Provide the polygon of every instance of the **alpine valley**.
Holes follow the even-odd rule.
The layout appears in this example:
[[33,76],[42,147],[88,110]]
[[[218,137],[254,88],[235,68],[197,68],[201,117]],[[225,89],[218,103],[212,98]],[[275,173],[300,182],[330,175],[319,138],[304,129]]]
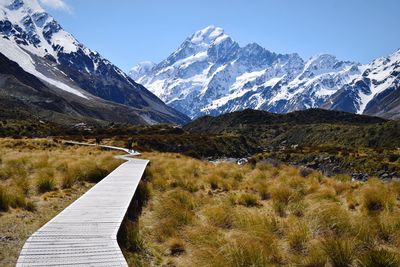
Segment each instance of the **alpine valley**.
[[168,123],[182,124],[188,121],[188,117],[164,104],[161,100],[145,88],[137,83],[117,67],[99,54],[80,43],[60,26],[54,18],[44,11],[37,0],[0,0],[0,97],[1,117],[9,118],[15,116],[31,119],[71,124],[86,122],[112,122],[150,124],[163,122]]
[[172,107],[194,118],[204,115],[216,115],[250,108],[279,113],[284,113],[311,108],[322,108],[383,117],[393,119],[400,118],[400,49],[386,57],[378,58],[368,65],[347,61],[342,61],[331,55],[325,54],[315,55],[306,61],[297,54],[279,54],[269,51],[255,43],[241,47],[219,27],[208,26],[186,39],[176,51],[160,63],[144,62],[133,67],[130,72],[131,78],[143,85]]

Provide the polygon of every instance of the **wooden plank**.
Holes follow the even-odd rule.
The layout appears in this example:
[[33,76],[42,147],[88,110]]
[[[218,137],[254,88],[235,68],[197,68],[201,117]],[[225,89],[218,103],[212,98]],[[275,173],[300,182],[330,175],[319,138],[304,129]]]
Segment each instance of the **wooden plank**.
[[[117,242],[117,234],[132,199],[148,162],[147,160],[135,159],[124,156],[118,157],[128,161],[121,165],[106,177],[37,231],[26,241],[18,259],[17,266],[128,266]],[[139,153],[122,148],[107,146],[101,146],[110,149],[117,149],[135,155]],[[90,145],[74,142],[68,142],[69,144],[82,145]]]

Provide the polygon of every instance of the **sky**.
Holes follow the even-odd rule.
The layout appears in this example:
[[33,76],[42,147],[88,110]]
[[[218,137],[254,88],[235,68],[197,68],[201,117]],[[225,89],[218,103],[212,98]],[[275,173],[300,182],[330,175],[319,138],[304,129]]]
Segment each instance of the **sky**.
[[388,55],[400,47],[400,0],[247,0],[93,0],[40,0],[42,4],[60,23],[68,31],[89,48],[97,51],[126,72],[138,62],[149,60],[159,62],[167,57],[188,37],[198,30],[210,25],[222,27],[228,35],[242,46],[255,42],[271,51],[279,53],[297,53],[304,58],[308,58],[315,54],[326,53],[335,55],[340,59],[367,63],[378,57]]

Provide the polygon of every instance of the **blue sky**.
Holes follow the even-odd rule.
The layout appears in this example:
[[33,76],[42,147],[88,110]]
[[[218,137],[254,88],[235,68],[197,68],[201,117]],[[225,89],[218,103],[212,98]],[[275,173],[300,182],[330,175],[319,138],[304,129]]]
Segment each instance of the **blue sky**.
[[125,71],[129,70],[136,63],[146,60],[158,62],[165,58],[179,46],[183,40],[194,32],[211,24],[224,28],[225,32],[242,45],[255,42],[272,51],[282,53],[297,53],[306,58],[318,53],[328,53],[336,55],[340,59],[352,60],[366,63],[377,57],[389,54],[400,47],[400,0],[246,0],[113,0],[40,0],[48,3],[45,7],[61,24],[65,29],[90,48],[96,50]]

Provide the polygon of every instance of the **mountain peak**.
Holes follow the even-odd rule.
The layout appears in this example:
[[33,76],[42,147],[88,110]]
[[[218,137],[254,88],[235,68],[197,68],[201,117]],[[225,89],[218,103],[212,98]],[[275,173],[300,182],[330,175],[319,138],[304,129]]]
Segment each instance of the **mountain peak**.
[[[18,93],[16,97],[14,83],[10,86],[2,86],[2,90],[6,89],[12,98],[24,103],[23,108],[29,108],[44,114],[62,113],[74,119],[89,118],[98,119],[106,121],[119,121],[141,123],[152,123],[161,122],[184,123],[188,118],[184,115],[167,106],[159,99],[142,86],[135,83],[121,70],[99,54],[86,47],[77,40],[68,32],[49,14],[39,4],[44,0],[0,0],[0,45],[1,67],[16,77],[30,77],[27,83],[21,81],[24,89],[27,85],[29,90],[18,89]],[[9,65],[12,65],[13,72],[9,72]],[[31,84],[33,77],[38,81]],[[4,102],[3,97],[0,101],[0,107]],[[6,103],[10,103],[6,98]]]
[[133,67],[131,68],[129,72],[129,76],[133,79],[136,80],[142,76],[146,74],[156,65],[154,62],[150,61],[144,61],[137,64]]
[[44,12],[44,10],[41,6],[37,0],[0,0],[0,6],[6,7],[8,9],[13,11],[17,10],[22,11],[29,13],[33,13]]
[[396,50],[391,54],[386,57],[393,59],[398,60],[400,59],[400,48]]
[[328,60],[333,61],[337,60],[336,56],[330,54],[324,53],[319,53],[314,55],[308,60],[311,61],[326,61]]
[[[4,31],[3,34],[21,44],[32,53],[42,56],[49,55],[57,60],[59,51],[66,53],[76,52],[79,48],[79,42],[69,33],[63,30],[63,29],[52,16],[47,13],[41,6],[38,0],[0,0],[0,20],[11,24],[12,30],[9,29]],[[22,29],[25,33],[20,33]]]
[[211,44],[217,44],[230,37],[224,32],[222,28],[214,26],[215,25],[210,25],[194,33],[190,38],[190,42],[196,45],[206,44],[210,45]]
[[0,0],[0,19],[4,19],[8,20],[13,23],[18,23],[25,19],[27,20],[33,16],[40,16],[37,14],[47,14],[41,6],[37,0]]
[[[327,103],[334,109],[339,105],[344,105],[343,110],[354,112],[360,109],[360,100],[365,108],[374,95],[369,92],[368,84],[374,85],[372,80],[383,81],[388,76],[387,82],[377,83],[378,89],[373,92],[382,92],[387,88],[393,88],[391,82],[398,73],[394,68],[399,66],[398,61],[400,53],[396,52],[389,57],[376,62],[376,71],[380,65],[384,68],[390,65],[392,71],[379,71],[369,80],[364,82],[362,74],[367,66],[354,62],[342,60],[331,54],[318,54],[304,61],[297,53],[289,54],[281,54],[270,51],[256,43],[250,43],[242,47],[228,36],[222,28],[211,25],[196,32],[184,41],[176,51],[154,67],[148,68],[143,63],[133,68],[130,73],[131,77],[136,80],[161,98],[168,104],[193,118],[207,114],[214,115],[248,108],[259,109],[281,113],[302,109],[321,107]],[[349,93],[344,99],[336,99],[336,93],[340,94],[351,87],[354,80],[359,87],[353,90],[354,94]]]
[[312,70],[331,69],[338,61],[338,59],[334,56],[329,54],[321,53],[322,54],[317,54],[313,56],[307,61],[305,69]]

